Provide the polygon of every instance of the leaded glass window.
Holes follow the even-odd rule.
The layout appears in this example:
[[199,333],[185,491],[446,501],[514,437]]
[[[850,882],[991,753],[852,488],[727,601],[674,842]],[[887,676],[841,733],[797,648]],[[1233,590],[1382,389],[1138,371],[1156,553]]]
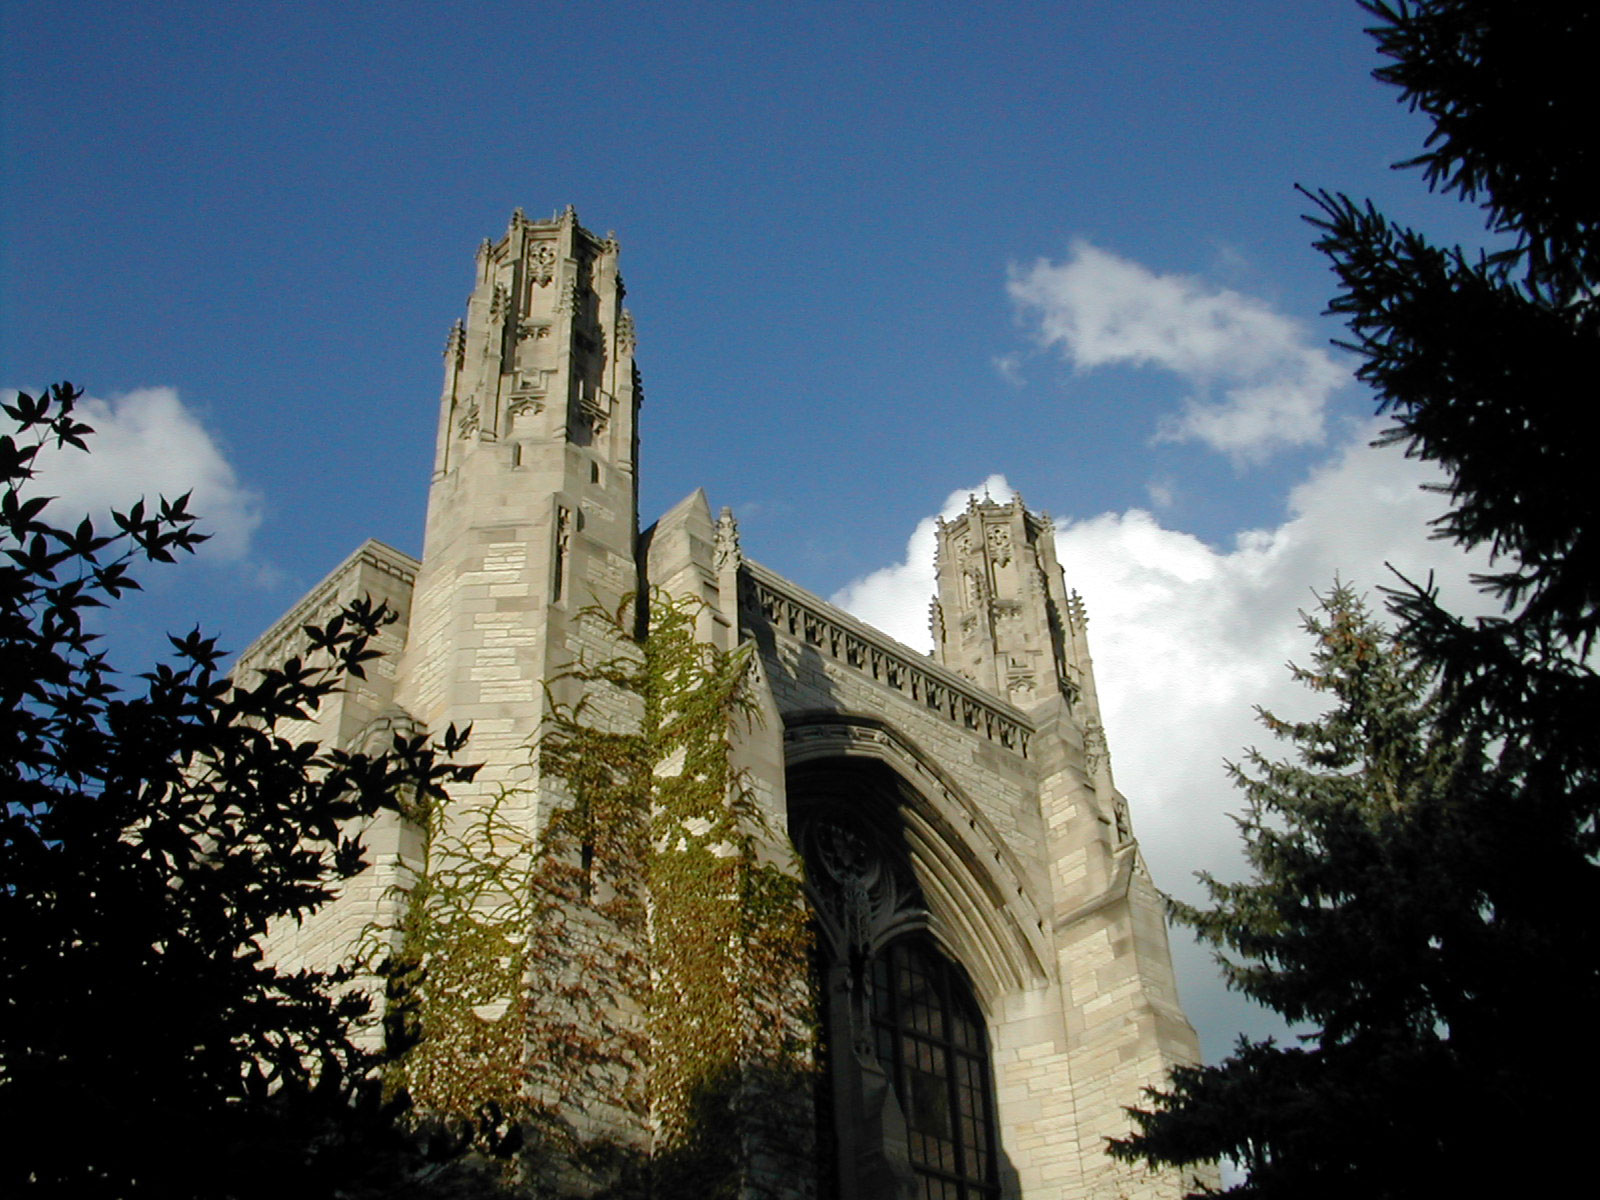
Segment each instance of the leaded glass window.
[[921,1200],[988,1200],[999,1195],[995,1159],[995,1138],[987,1047],[982,1021],[965,978],[924,936],[902,937],[881,950],[872,964],[871,1014],[876,1055],[891,1078],[907,1124],[911,1162],[919,1180]]

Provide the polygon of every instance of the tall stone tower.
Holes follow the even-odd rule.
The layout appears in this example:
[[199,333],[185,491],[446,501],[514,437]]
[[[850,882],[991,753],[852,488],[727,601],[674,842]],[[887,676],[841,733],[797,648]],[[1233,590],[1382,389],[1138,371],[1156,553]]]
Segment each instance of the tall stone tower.
[[936,534],[937,591],[929,612],[937,660],[1042,721],[1068,717],[1084,739],[1097,789],[1109,796],[1114,793],[1087,636],[1087,616],[1081,596],[1065,588],[1063,571],[1056,554],[1054,525],[1048,515],[1030,512],[1019,494],[1006,503],[971,496],[966,511],[949,522],[939,519]]
[[[1117,1136],[1119,1117],[1102,1098],[1138,1090],[1135,1081],[1196,1057],[1195,1037],[1180,1007],[1165,927],[1163,899],[1152,882],[1133,833],[1127,801],[1115,787],[1087,640],[1087,615],[1081,597],[1066,590],[1049,516],[1029,512],[1019,495],[1005,503],[971,497],[965,512],[937,527],[937,593],[931,611],[936,659],[1026,713],[1036,733],[1030,747],[1047,869],[1056,976],[1064,984],[1064,1073],[1078,1097],[1077,1135]],[[1080,1161],[1084,1194],[1114,1193],[1131,1182],[1117,1180],[1104,1157],[1089,1153]]]
[[583,651],[576,613],[593,604],[613,611],[637,590],[637,412],[639,403],[632,318],[624,307],[617,242],[584,231],[570,207],[548,221],[532,221],[516,210],[502,239],[480,244],[466,320],[449,334],[424,547],[397,700],[426,729],[473,725],[472,755],[485,763],[479,786],[518,785],[537,808],[529,746],[545,716],[547,683],[565,700],[559,676]]

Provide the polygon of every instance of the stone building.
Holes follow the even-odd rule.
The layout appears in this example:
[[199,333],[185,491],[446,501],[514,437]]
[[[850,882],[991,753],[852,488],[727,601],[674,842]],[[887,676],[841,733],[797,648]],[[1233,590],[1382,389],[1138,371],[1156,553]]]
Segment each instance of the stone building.
[[[600,653],[579,612],[590,604],[612,609],[652,589],[702,600],[699,635],[723,647],[754,644],[753,688],[763,718],[735,731],[734,753],[768,816],[801,854],[817,932],[826,1086],[817,1090],[819,1179],[793,1179],[779,1191],[795,1196],[1049,1199],[1181,1194],[1182,1181],[1112,1163],[1103,1141],[1128,1129],[1123,1108],[1198,1050],[1176,993],[1160,897],[1149,877],[1105,748],[1081,600],[1065,587],[1049,519],[1016,502],[977,501],[939,529],[933,655],[914,652],[745,556],[729,510],[715,518],[698,490],[641,533],[637,513],[639,383],[615,240],[584,231],[572,210],[544,222],[515,213],[503,238],[480,245],[466,317],[449,334],[422,561],[369,540],[244,655],[242,667],[282,655],[305,619],[366,592],[400,613],[369,681],[317,715],[318,734],[353,745],[401,726],[431,731],[470,724],[478,793],[514,788],[518,820],[534,831],[560,792],[528,754],[552,703],[575,698],[562,670],[584,653]],[[274,952],[288,964],[338,960],[404,885],[414,835],[394,820],[367,831],[369,869],[304,925],[274,933]],[[638,717],[621,704],[602,718],[624,724]]]

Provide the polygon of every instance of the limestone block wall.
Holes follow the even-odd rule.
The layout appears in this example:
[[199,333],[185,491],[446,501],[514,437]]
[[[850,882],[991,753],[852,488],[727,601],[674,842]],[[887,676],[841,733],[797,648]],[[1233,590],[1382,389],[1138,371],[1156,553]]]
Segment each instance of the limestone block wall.
[[1184,1194],[1177,1176],[1117,1164],[1103,1153],[1106,1139],[1125,1136],[1133,1128],[1123,1108],[1141,1102],[1141,1088],[1161,1082],[1174,1064],[1199,1060],[1194,1034],[1176,1003],[1160,898],[1144,870],[1135,845],[1119,854],[1114,885],[1086,910],[1071,914],[1057,928],[1059,974],[1068,990],[1069,1063],[1081,1110],[1076,1132],[1087,1195],[1164,1197]]
[[1039,802],[1047,823],[1054,905],[1051,917],[1057,953],[1057,975],[1065,992],[1070,1069],[1080,1108],[1076,1131],[1086,1196],[1181,1196],[1185,1188],[1177,1176],[1118,1165],[1104,1153],[1106,1138],[1125,1136],[1132,1127],[1124,1108],[1142,1102],[1142,1088],[1163,1082],[1173,1065],[1198,1062],[1198,1042],[1179,1005],[1166,931],[1163,901],[1150,879],[1134,839],[1126,801],[1113,787],[1103,735],[1094,717],[1082,723],[1064,704],[1040,705],[1036,763],[1040,773]]
[[523,481],[509,469],[494,489],[484,483],[456,497],[453,479],[436,481],[432,507],[444,512],[430,522],[429,550],[419,579],[416,609],[400,680],[399,701],[426,728],[437,733],[450,724],[473,727],[468,756],[484,766],[466,794],[491,795],[503,788],[531,789],[535,782],[528,748],[544,717],[544,682],[552,632],[544,613],[550,603],[558,503],[551,495],[532,503],[516,485],[525,483],[536,493],[540,481]]
[[[592,605],[610,611],[638,586],[634,560],[614,547],[632,540],[631,527],[616,528],[600,497],[556,489],[536,471],[507,469],[501,488],[488,489],[481,479],[472,495],[449,497],[450,481],[436,483],[436,503],[450,515],[432,530],[439,545],[426,558],[397,698],[428,730],[439,733],[449,724],[472,727],[466,758],[482,765],[476,781],[452,791],[452,805],[465,810],[504,795],[504,811],[532,835],[541,829],[550,787],[539,777],[536,746],[552,701],[575,704],[584,690],[561,677],[577,662],[595,663],[617,653],[616,639],[582,611]],[[590,716],[619,728],[640,718],[624,701],[597,692],[589,696]]]
[[[783,724],[787,766],[821,756],[867,756],[891,763],[921,799],[907,819],[907,837],[933,913],[933,931],[968,971],[984,1005],[991,1045],[1006,1194],[1017,1197],[1178,1197],[1186,1185],[1175,1177],[1119,1167],[1104,1154],[1105,1138],[1127,1132],[1124,1106],[1139,1102],[1141,1088],[1161,1082],[1173,1063],[1195,1059],[1194,1036],[1177,1005],[1160,899],[1142,867],[1120,795],[1097,793],[1096,747],[1062,702],[1027,715],[746,559],[741,621],[760,651],[762,679]],[[963,894],[941,915],[940,894],[955,889],[956,859],[983,876],[982,895]]]
[[[292,741],[314,740],[331,745],[385,749],[396,730],[405,728],[394,705],[395,687],[408,627],[417,564],[414,558],[370,539],[316,586],[292,610],[241,654],[232,674],[246,685],[259,669],[301,653],[306,642],[300,629],[307,623],[322,624],[342,607],[364,596],[386,604],[399,615],[373,643],[382,656],[366,665],[366,680],[353,680],[308,720],[284,723],[279,732]],[[287,972],[302,969],[330,970],[349,961],[368,930],[392,920],[398,890],[408,879],[405,863],[416,854],[415,831],[407,830],[395,814],[385,812],[346,831],[363,839],[369,868],[343,885],[334,900],[299,921],[279,921],[269,930],[264,947],[269,958]]]
[[406,642],[418,563],[414,558],[370,538],[314,587],[292,609],[241,653],[232,672],[235,680],[247,684],[262,667],[281,664],[292,656],[302,654],[306,643],[302,630],[306,624],[322,624],[341,608],[363,597],[386,604],[398,617],[384,629],[372,645],[383,656],[367,665],[367,680],[352,680],[344,692],[323,706],[311,721],[296,723],[310,735],[332,743],[345,743],[392,704],[400,657]]

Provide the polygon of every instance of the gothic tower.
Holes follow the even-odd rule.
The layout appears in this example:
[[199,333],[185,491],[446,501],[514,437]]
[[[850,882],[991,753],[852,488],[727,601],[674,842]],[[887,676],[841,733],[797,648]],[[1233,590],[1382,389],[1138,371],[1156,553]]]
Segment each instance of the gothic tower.
[[[1048,876],[1055,970],[1064,988],[1065,1053],[1061,1067],[1080,1103],[1075,1119],[1079,1138],[1114,1135],[1119,1114],[1102,1097],[1137,1094],[1139,1078],[1159,1077],[1165,1067],[1196,1058],[1195,1037],[1180,1007],[1165,928],[1164,907],[1134,836],[1127,801],[1115,787],[1087,639],[1087,615],[1081,597],[1066,590],[1050,517],[1030,512],[1019,496],[1003,503],[972,497],[965,512],[937,527],[937,596],[931,608],[936,659],[1027,713],[1036,731],[1030,747]],[[1103,1157],[1089,1152],[1082,1163],[1085,1194],[1113,1194],[1130,1182],[1116,1179]]]
[[1054,526],[1048,514],[1030,512],[1019,495],[1004,503],[970,496],[967,510],[949,522],[938,520],[936,536],[936,592],[930,615],[936,659],[991,692],[1044,720],[1057,709],[1070,716],[1085,742],[1096,787],[1109,796],[1113,791],[1087,634],[1087,617],[1081,596],[1067,591],[1056,551]]
[[545,716],[547,683],[565,701],[558,675],[584,652],[579,611],[591,605],[613,611],[636,591],[638,387],[631,316],[623,306],[617,242],[582,229],[571,206],[550,220],[532,221],[516,210],[502,239],[481,243],[465,323],[457,322],[448,337],[424,549],[398,700],[425,729],[473,724],[472,755],[485,763],[479,786],[518,785],[538,808],[529,747]]
[[1071,696],[1077,683],[1069,666],[1064,628],[1067,609],[1061,571],[1055,560],[1053,530],[1048,519],[1028,512],[1019,495],[1004,505],[973,496],[966,511],[950,522],[938,521],[936,556],[939,590],[933,605],[933,630],[938,660],[990,691],[1024,708],[1055,695]]

